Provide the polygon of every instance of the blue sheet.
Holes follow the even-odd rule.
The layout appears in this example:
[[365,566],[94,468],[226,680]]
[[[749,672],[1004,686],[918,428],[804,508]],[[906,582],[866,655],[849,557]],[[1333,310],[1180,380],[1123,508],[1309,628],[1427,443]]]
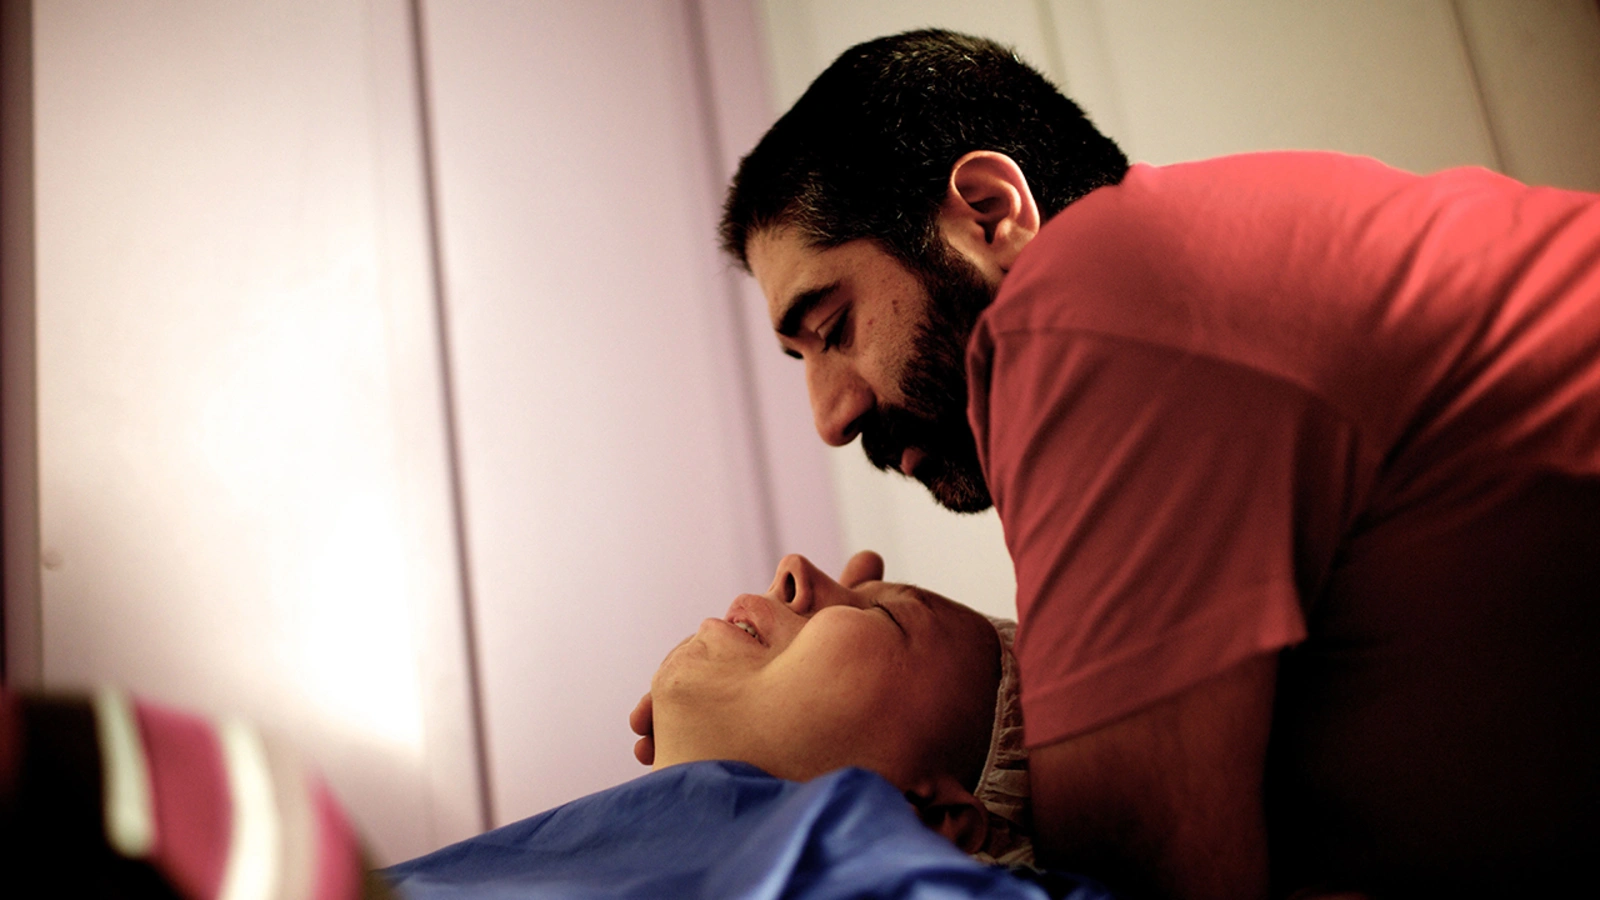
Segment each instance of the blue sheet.
[[667,768],[384,870],[410,900],[524,898],[805,898],[994,898],[1042,900],[1052,895],[1078,900],[1110,898],[1099,886],[1069,878],[1056,880],[1050,892],[1001,868],[982,866],[921,825],[900,793],[875,773],[846,768],[806,783],[785,782],[744,763],[701,762]]

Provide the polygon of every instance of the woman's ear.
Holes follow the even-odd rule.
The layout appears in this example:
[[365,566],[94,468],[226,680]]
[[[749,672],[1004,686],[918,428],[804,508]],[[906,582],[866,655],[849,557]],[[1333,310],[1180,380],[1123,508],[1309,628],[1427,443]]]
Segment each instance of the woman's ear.
[[971,854],[981,849],[988,837],[988,813],[983,804],[954,777],[946,773],[925,780],[905,792],[905,796],[915,809],[923,824],[947,838],[965,853]]
[[946,240],[960,253],[972,262],[995,284],[1011,267],[1017,256],[1038,232],[1042,224],[1039,209],[1020,167],[1007,155],[993,151],[981,150],[967,153],[953,164],[945,198],[938,214],[939,226]]

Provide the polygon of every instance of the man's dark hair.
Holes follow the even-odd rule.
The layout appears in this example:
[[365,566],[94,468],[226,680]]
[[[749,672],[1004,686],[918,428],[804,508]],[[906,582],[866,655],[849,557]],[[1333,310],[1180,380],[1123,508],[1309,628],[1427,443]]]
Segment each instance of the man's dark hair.
[[919,30],[873,40],[851,47],[826,69],[742,161],[729,189],[720,230],[723,249],[748,269],[747,244],[754,232],[781,225],[796,227],[808,241],[826,248],[860,238],[876,238],[890,253],[916,268],[938,246],[935,222],[954,162],[972,150],[996,150],[1017,161],[1046,219],[1097,187],[1119,183],[1128,168],[1127,159],[1114,142],[1099,133],[1077,105],[1011,50],[990,40],[939,30]]

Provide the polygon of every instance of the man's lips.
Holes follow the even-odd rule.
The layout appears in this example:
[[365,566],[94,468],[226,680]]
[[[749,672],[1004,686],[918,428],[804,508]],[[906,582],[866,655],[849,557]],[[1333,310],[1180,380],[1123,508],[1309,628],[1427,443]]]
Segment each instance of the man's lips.
[[921,464],[926,457],[926,453],[918,448],[908,446],[902,451],[899,468],[902,473],[908,477],[914,477],[916,468]]

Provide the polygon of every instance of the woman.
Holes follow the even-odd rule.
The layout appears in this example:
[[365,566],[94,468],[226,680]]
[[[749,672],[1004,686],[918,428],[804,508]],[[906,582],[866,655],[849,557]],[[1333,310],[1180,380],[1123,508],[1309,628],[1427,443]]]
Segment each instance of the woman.
[[870,567],[872,577],[835,582],[800,556],[785,557],[766,593],[742,595],[667,654],[632,722],[646,737],[636,752],[653,773],[387,870],[409,897],[493,895],[651,897],[799,896],[807,898],[922,895],[986,897],[1105,896],[1098,887],[1075,879],[982,864],[1030,861],[1026,832],[1027,783],[1009,622],[996,622],[933,593],[880,580],[881,561]]

